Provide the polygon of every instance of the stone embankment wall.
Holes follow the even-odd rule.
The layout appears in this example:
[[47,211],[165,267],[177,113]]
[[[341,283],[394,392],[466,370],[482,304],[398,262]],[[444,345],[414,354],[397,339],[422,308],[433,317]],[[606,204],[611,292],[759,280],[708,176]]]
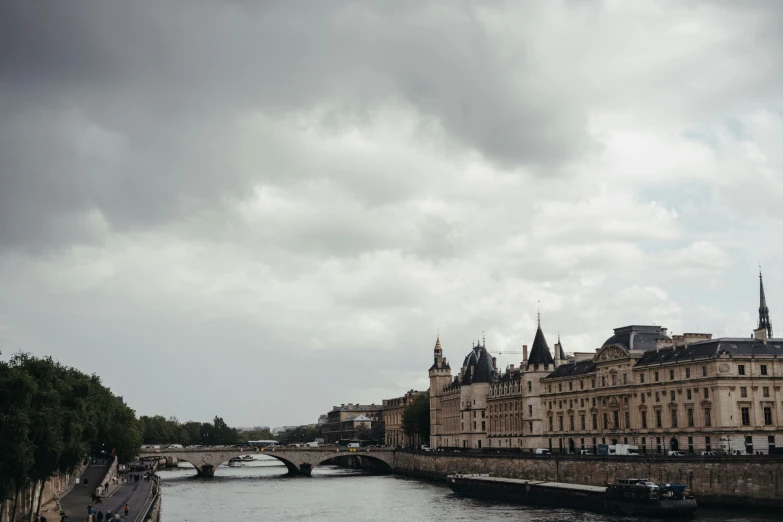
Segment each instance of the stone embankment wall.
[[707,460],[697,458],[649,457],[598,457],[582,458],[566,456],[506,456],[395,452],[394,471],[405,475],[441,480],[451,473],[487,473],[494,476],[585,484],[601,486],[618,478],[638,477],[651,479],[657,482],[686,484],[693,495],[703,504],[735,505],[768,508],[783,508],[783,460],[756,457]]
[[[51,502],[55,501],[69,492],[73,487],[75,483],[75,479],[80,475],[84,468],[83,466],[71,474],[56,475],[46,482],[41,496],[41,507],[45,506]],[[24,513],[28,513],[31,505],[37,506],[39,498],[38,495],[39,491],[38,487],[33,488],[31,487],[24,492],[23,498],[19,509]],[[14,500],[9,500],[0,505],[0,522],[8,522],[13,509]],[[20,516],[18,511],[17,518]]]

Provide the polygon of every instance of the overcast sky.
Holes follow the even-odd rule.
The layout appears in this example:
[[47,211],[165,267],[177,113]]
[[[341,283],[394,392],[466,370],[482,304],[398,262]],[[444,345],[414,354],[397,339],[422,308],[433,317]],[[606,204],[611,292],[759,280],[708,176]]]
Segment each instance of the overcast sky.
[[[231,426],[311,423],[337,403],[377,403],[412,389],[425,389],[437,332],[454,369],[483,330],[489,350],[518,351],[533,340],[539,299],[543,328],[551,346],[560,332],[566,352],[595,350],[620,325],[660,324],[677,333],[707,330],[718,336],[748,336],[757,323],[758,263],[762,264],[772,325],[783,332],[782,206],[783,194],[783,9],[779,2],[688,2],[274,1],[264,2],[19,2],[0,6],[0,349],[5,360],[17,350],[47,355],[101,378],[138,413],[207,421],[219,413]],[[521,361],[521,355],[500,355],[500,366]]]

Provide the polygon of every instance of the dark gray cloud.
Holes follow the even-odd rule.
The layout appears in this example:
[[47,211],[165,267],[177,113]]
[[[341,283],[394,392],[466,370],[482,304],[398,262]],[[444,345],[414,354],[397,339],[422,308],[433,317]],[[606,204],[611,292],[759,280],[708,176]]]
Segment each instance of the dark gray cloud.
[[[73,238],[65,238],[53,223],[97,208],[111,226],[121,230],[179,218],[199,208],[211,207],[239,197],[258,181],[292,179],[284,164],[268,165],[255,172],[238,171],[230,159],[240,135],[236,119],[249,112],[260,112],[271,118],[283,118],[326,102],[332,107],[319,124],[327,130],[345,115],[363,118],[380,103],[405,103],[433,122],[455,146],[473,148],[502,165],[557,165],[574,158],[586,148],[585,115],[578,95],[565,88],[553,87],[551,74],[538,65],[547,54],[533,43],[524,42],[514,56],[504,56],[486,18],[486,8],[448,2],[395,4],[347,2],[341,5],[312,2],[190,4],[187,9],[151,2],[106,4],[98,2],[43,4],[4,2],[0,19],[0,109],[7,116],[0,125],[1,168],[0,245],[44,245],[55,240],[83,240],[75,226]],[[101,139],[116,140],[114,155],[102,158],[84,150],[83,135],[92,131],[99,151],[108,146]],[[273,141],[259,135],[257,147],[275,156]],[[514,32],[523,37],[533,23],[525,20]],[[362,190],[360,176],[354,176],[353,190]],[[556,80],[569,83],[567,73]],[[390,192],[375,186],[377,195]]]

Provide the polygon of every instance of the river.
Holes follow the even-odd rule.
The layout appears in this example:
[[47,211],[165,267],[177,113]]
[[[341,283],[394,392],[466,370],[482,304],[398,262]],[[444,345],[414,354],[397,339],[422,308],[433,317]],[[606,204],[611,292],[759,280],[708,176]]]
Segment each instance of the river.
[[[450,522],[470,521],[590,522],[613,521],[638,521],[643,519],[614,517],[568,510],[541,509],[464,498],[454,495],[446,485],[391,475],[368,475],[357,471],[329,466],[320,466],[314,469],[311,477],[285,477],[286,467],[272,457],[256,456],[257,461],[244,463],[239,467],[220,466],[212,479],[198,479],[192,466],[183,463],[179,468],[158,471],[163,489],[162,522],[222,522],[237,521],[260,522],[307,521],[332,522],[355,521],[402,522],[446,520]],[[695,520],[730,522],[768,522],[780,518],[758,515],[748,516],[743,513],[701,509]]]

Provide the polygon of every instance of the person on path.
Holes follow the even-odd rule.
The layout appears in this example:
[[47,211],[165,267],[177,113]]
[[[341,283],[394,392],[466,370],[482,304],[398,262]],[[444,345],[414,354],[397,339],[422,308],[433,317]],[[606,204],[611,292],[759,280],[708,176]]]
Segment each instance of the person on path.
[[97,522],[102,522],[104,518],[104,515],[100,509],[97,514]]
[[124,506],[125,517],[127,518],[129,510],[129,506],[126,502],[125,508]]

